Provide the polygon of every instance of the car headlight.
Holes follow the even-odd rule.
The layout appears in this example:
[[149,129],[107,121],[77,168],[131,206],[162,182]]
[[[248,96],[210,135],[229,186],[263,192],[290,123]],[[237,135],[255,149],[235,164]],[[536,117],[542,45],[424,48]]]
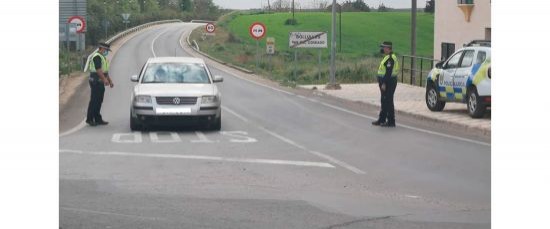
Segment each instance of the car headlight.
[[201,104],[212,104],[217,102],[218,100],[217,96],[203,96],[201,100]]
[[152,104],[152,100],[151,96],[145,95],[139,95],[135,97],[135,103],[144,104]]

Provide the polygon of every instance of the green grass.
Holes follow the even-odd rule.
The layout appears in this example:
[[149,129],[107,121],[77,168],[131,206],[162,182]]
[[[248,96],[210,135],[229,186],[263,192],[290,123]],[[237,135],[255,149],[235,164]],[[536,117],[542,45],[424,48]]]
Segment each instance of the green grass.
[[[327,82],[329,73],[328,65],[329,49],[321,49],[322,57],[321,76],[319,78],[318,49],[298,49],[298,62],[296,66],[296,78],[294,74],[294,50],[288,47],[288,36],[290,31],[325,31],[330,32],[330,13],[320,12],[296,13],[297,25],[284,25],[285,20],[292,17],[290,13],[260,14],[248,14],[237,12],[222,16],[217,24],[216,36],[205,39],[200,38],[205,29],[200,27],[191,34],[191,39],[196,40],[203,51],[217,58],[255,71],[285,85],[293,86],[297,84],[323,84]],[[410,17],[408,13],[397,12],[379,13],[343,13],[342,50],[337,52],[337,81],[341,83],[357,83],[374,82],[376,78],[376,72],[381,56],[379,52],[379,45],[382,41],[389,40],[394,43],[394,48],[397,54],[410,54]],[[422,56],[431,57],[433,48],[433,14],[418,14],[418,34],[417,53]],[[276,41],[276,54],[270,57],[265,54],[265,37],[260,43],[260,66],[256,69],[256,41],[249,36],[248,29],[251,24],[257,21],[264,23],[267,27],[267,37],[274,37]]]
[[[400,12],[388,12],[384,13],[372,12],[367,13],[355,12],[342,13],[342,53],[349,54],[356,57],[374,54],[378,52],[380,43],[387,40],[392,41],[394,45],[395,52],[401,54],[410,54],[410,13]],[[289,13],[247,15],[242,15],[227,23],[228,30],[232,32],[244,41],[250,44],[254,44],[255,40],[251,39],[248,33],[248,29],[251,24],[256,21],[264,23],[267,28],[267,37],[274,37],[276,40],[276,46],[279,51],[288,51],[288,38],[289,32],[296,31],[324,31],[328,32],[330,38],[331,24],[331,14],[327,12],[310,12],[306,13],[297,13],[295,16],[299,24],[295,26],[287,26],[283,24],[285,20],[293,16]],[[433,29],[434,19],[433,14],[429,14],[419,13],[417,19],[417,52],[419,56],[431,57],[433,54]],[[261,41],[265,47],[265,39]],[[339,39],[339,33],[337,33],[337,39]]]

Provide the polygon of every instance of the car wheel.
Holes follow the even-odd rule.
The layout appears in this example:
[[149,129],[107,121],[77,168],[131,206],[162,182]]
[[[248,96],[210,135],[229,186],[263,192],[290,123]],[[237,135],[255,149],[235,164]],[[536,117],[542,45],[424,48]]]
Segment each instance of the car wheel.
[[474,87],[468,90],[468,97],[467,106],[469,114],[472,118],[480,118],[484,116],[486,110],[486,106],[482,103],[481,99],[478,94],[477,89]]
[[208,124],[207,128],[208,130],[217,131],[221,130],[221,114],[220,112],[220,117],[216,119],[212,122]]
[[136,120],[138,119],[131,116],[133,115],[130,115],[130,129],[133,131],[139,131],[143,128],[142,127],[138,120]]
[[432,111],[442,111],[444,108],[446,103],[444,101],[440,101],[440,97],[439,93],[435,87],[434,84],[429,84],[426,89],[426,103],[428,108]]

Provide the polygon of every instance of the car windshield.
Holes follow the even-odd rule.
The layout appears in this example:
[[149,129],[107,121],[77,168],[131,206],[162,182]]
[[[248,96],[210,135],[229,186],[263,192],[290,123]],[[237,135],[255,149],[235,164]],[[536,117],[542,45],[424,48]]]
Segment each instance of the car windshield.
[[206,84],[210,83],[206,68],[203,64],[195,63],[152,63],[148,65],[143,77],[142,83],[178,83],[201,84]]

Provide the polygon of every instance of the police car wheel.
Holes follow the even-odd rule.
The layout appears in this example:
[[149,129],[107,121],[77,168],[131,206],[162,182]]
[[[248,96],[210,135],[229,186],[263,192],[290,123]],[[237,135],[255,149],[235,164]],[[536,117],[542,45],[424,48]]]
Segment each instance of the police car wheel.
[[429,84],[426,90],[426,103],[428,108],[432,111],[442,111],[444,108],[446,103],[444,101],[440,101],[439,94],[437,90],[433,84]]
[[468,90],[468,97],[467,106],[469,114],[472,118],[480,118],[484,116],[486,110],[486,106],[482,103],[481,99],[479,96],[475,87],[474,87]]

